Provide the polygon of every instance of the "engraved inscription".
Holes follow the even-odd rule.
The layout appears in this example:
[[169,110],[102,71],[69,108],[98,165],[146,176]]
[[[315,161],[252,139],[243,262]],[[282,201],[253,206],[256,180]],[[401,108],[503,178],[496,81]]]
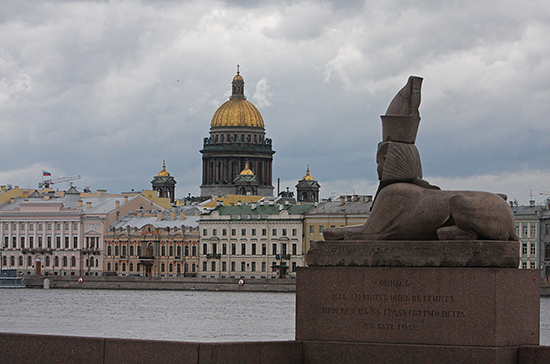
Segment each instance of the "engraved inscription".
[[328,294],[326,304],[320,307],[321,314],[332,316],[350,316],[357,317],[357,322],[366,332],[373,331],[384,332],[401,331],[416,332],[427,329],[440,320],[459,320],[467,318],[467,313],[456,306],[459,300],[455,295],[443,294],[437,294],[421,291],[430,288],[424,287],[419,291],[417,282],[405,279],[377,279],[370,281],[369,287],[364,291],[336,292]]

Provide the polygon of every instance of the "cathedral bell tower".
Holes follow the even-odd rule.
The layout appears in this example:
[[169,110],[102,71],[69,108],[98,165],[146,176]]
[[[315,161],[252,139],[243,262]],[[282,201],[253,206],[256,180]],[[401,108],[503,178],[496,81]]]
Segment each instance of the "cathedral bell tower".
[[158,197],[169,198],[171,203],[174,203],[175,199],[175,190],[176,180],[166,170],[165,162],[163,160],[163,165],[162,169],[158,174],[158,175],[153,178],[152,182],[152,189],[158,192]]
[[[217,109],[211,120],[209,137],[204,138],[203,147],[201,151],[203,164],[202,171],[201,197],[218,196],[229,194],[241,193],[246,190],[246,193],[262,196],[273,196],[272,173],[273,152],[271,139],[265,137],[265,127],[263,118],[258,110],[251,102],[247,101],[244,92],[244,80],[238,67],[232,82],[232,93],[229,99]],[[252,170],[256,180],[248,182],[248,188],[242,189],[245,176],[240,173],[245,170]]]
[[302,202],[319,202],[319,195],[320,185],[310,174],[309,166],[308,164],[306,175],[300,180],[296,186],[297,192],[297,201]]

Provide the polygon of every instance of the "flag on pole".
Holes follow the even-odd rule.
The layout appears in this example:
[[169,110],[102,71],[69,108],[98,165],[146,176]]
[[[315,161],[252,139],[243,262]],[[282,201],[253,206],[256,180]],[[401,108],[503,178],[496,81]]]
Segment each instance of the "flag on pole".
[[51,176],[51,173],[46,171],[43,171],[43,176]]

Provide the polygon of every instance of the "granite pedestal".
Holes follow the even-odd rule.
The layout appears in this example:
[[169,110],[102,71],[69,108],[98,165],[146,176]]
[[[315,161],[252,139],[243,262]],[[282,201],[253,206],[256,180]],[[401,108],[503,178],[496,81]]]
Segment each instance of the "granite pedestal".
[[[345,266],[346,258],[342,256],[338,267],[326,260],[323,267],[308,255],[308,262],[319,265],[299,269],[297,275],[296,321],[296,339],[303,341],[304,363],[517,363],[518,346],[539,344],[539,291],[538,271],[509,268],[468,267],[466,262],[459,267],[423,267],[411,265],[408,257],[391,260],[391,253],[386,250],[384,260],[386,265],[396,262],[401,266],[380,266],[380,259],[376,266]],[[495,254],[508,255],[502,245]],[[489,252],[491,247],[481,247],[478,251]],[[418,254],[412,254],[413,260],[417,262]],[[330,256],[339,256],[334,249]],[[408,242],[414,250],[415,243]],[[419,247],[426,246],[424,241]]]

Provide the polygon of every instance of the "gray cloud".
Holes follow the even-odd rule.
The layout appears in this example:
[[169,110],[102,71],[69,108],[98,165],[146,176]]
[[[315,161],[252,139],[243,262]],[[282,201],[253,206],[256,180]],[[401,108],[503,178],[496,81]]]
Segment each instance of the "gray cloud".
[[[0,183],[33,187],[40,179],[41,169],[51,169],[57,176],[82,174],[82,185],[117,191],[146,188],[166,159],[168,171],[178,179],[177,196],[199,193],[201,159],[199,152],[213,113],[230,95],[230,83],[239,63],[246,83],[245,93],[261,111],[276,151],[273,175],[286,182],[302,178],[306,164],[326,189],[321,195],[351,191],[372,195],[376,180],[374,153],[380,137],[380,115],[411,73],[425,77],[418,144],[426,174],[454,187],[455,181],[481,189],[491,189],[492,175],[510,183],[500,182],[501,193],[522,194],[517,181],[522,180],[526,189],[537,188],[548,174],[550,91],[550,44],[545,40],[550,31],[550,2],[507,0],[494,7],[478,1],[380,1],[308,1],[233,1],[31,1],[3,2],[0,6],[0,123],[3,136],[0,151],[4,157]],[[347,189],[342,181],[351,181]]]

